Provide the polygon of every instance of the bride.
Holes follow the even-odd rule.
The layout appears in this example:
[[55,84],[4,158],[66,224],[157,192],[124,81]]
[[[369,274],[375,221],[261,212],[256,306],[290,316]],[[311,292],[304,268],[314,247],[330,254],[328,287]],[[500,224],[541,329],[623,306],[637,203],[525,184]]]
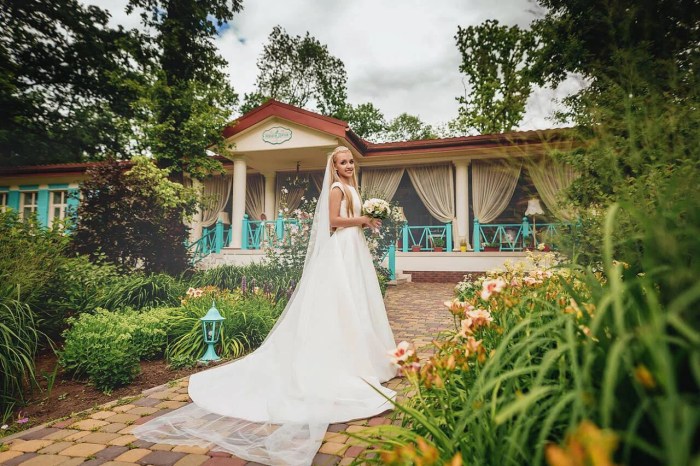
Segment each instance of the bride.
[[379,384],[395,377],[396,371],[386,354],[396,346],[388,320],[378,282],[362,228],[379,226],[380,221],[362,215],[353,156],[348,148],[339,146],[329,155],[321,191],[315,213],[302,277],[280,318],[257,350],[237,360],[190,376],[188,392],[193,403],[163,415],[135,428],[133,434],[137,437],[155,443],[208,446],[214,450],[227,451],[240,458],[270,465],[309,465],[319,448],[329,424],[371,417],[392,408],[396,393]]

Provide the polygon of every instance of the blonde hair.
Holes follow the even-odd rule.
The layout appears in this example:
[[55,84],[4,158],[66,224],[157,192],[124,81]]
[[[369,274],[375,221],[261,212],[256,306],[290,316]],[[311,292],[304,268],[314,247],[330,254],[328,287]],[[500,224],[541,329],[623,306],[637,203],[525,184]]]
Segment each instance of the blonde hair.
[[[352,156],[350,149],[344,146],[338,146],[328,155],[328,169],[330,172],[330,187],[336,182],[340,182],[343,190],[346,201],[346,212],[349,218],[354,216],[354,204],[352,195],[345,184],[341,181],[336,169],[335,166],[337,155],[346,152]],[[358,189],[357,170],[353,170],[352,182],[353,186],[356,190]]]

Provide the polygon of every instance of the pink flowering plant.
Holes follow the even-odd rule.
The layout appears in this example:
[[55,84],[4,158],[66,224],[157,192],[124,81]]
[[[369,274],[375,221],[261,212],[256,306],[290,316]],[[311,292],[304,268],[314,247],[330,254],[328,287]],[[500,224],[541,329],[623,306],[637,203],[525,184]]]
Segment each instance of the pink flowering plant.
[[[587,330],[596,308],[590,304],[590,294],[584,283],[565,269],[554,268],[555,259],[538,257],[527,266],[508,264],[505,269],[487,274],[476,279],[467,278],[456,286],[454,299],[444,302],[445,309],[453,316],[454,328],[441,332],[433,342],[433,355],[423,358],[408,342],[401,342],[388,356],[408,382],[408,390],[412,395],[396,406],[402,426],[376,426],[361,436],[380,450],[379,462],[383,464],[411,464],[400,462],[409,459],[418,465],[421,458],[420,449],[415,448],[419,439],[427,445],[423,452],[431,451],[435,461],[420,464],[446,464],[469,458],[488,458],[488,464],[507,464],[506,457],[514,453],[506,440],[521,414],[535,412],[538,403],[550,403],[549,389],[531,390],[537,377],[565,374],[567,369],[542,360],[543,355],[565,341],[577,344],[591,339]],[[521,434],[536,444],[544,420],[534,415],[533,420]],[[486,443],[484,428],[501,440],[493,444]],[[547,435],[560,428],[544,425]],[[571,386],[566,378],[559,391]],[[534,363],[537,369],[525,369]],[[415,456],[406,457],[410,450]],[[363,461],[374,462],[370,457]]]

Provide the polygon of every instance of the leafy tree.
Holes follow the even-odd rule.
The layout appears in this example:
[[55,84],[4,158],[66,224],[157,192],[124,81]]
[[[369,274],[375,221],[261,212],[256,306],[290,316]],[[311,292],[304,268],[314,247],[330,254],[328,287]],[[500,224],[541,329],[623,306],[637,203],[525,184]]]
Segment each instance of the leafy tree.
[[322,44],[307,32],[305,36],[290,36],[281,26],[275,26],[257,63],[259,70],[256,83],[256,92],[246,95],[243,110],[249,110],[266,99],[271,98],[296,106],[315,110],[325,115],[340,117],[346,104],[347,94],[346,85],[347,77],[343,62],[331,54],[326,45]]
[[387,126],[383,113],[371,103],[368,102],[355,106],[348,104],[341,115],[339,117],[348,122],[352,130],[358,135],[363,138],[372,141],[380,140],[382,133],[386,132]]
[[76,0],[60,0],[52,1],[28,0],[24,1],[0,0],[0,127],[0,165],[8,165],[70,162],[102,158],[107,154],[123,158],[130,151],[131,123],[136,111],[132,105],[138,98],[143,79],[137,65],[144,62],[140,44],[142,39],[137,32],[108,27],[109,13],[95,6],[86,6]]
[[403,113],[398,116],[389,122],[382,136],[384,142],[402,141],[421,140],[438,138],[431,125],[422,122],[419,117],[407,113]]
[[531,92],[532,70],[538,45],[536,35],[531,31],[521,29],[517,26],[501,26],[497,20],[488,20],[481,24],[464,28],[459,27],[455,37],[462,60],[459,70],[466,75],[469,85],[469,94],[456,98],[462,105],[459,110],[460,117],[452,123],[453,129],[464,134],[475,131],[482,134],[506,132],[511,130],[519,124],[523,116],[527,100]]
[[143,8],[142,19],[144,25],[157,32],[154,41],[157,63],[151,88],[144,102],[145,110],[150,117],[144,127],[144,136],[151,150],[162,166],[172,168],[174,173],[187,172],[196,177],[201,178],[212,171],[222,170],[220,163],[207,156],[207,148],[214,145],[220,150],[224,150],[222,129],[229,120],[234,106],[238,98],[230,84],[224,69],[226,62],[218,53],[212,40],[218,28],[232,19],[242,8],[242,0],[130,0],[127,9],[130,13],[136,8]]
[[81,201],[74,221],[77,225],[74,237],[74,246],[78,252],[101,257],[127,271],[142,269],[147,272],[164,272],[172,274],[179,273],[189,267],[188,254],[185,245],[190,230],[183,221],[195,212],[196,205],[196,194],[192,189],[168,180],[169,170],[157,168],[149,158],[133,157],[133,166],[111,159],[88,170],[88,179],[81,184]]

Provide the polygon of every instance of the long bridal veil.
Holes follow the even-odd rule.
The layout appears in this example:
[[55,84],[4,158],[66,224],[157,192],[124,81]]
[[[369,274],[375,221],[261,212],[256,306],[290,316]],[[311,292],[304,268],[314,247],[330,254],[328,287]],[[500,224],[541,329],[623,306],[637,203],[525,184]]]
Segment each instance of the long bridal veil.
[[[330,166],[327,162],[322,188],[315,211],[302,277],[290,300],[271,331],[257,350],[237,360],[191,375],[188,391],[193,403],[153,419],[133,430],[135,437],[155,443],[207,446],[214,450],[227,451],[243,459],[271,465],[309,465],[319,448],[329,424],[373,416],[393,407],[385,397],[394,398],[395,392],[379,385],[394,376],[385,351],[393,347],[394,342],[366,247],[354,246],[362,235],[331,235],[329,215]],[[353,247],[357,250],[352,256],[343,255]]]

